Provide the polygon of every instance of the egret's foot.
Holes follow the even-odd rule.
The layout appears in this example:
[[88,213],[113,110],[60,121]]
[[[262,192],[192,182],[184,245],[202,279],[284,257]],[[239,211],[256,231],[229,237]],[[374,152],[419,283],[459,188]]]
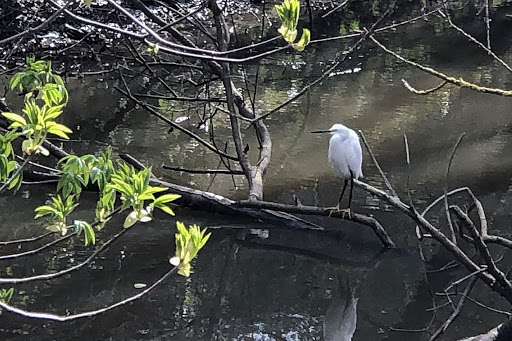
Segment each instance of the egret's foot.
[[351,214],[351,210],[350,208],[340,209],[339,203],[338,205],[334,207],[330,207],[325,210],[329,210],[329,217],[331,217],[333,213],[338,213],[342,212],[342,220],[343,218],[344,220],[347,215],[350,220],[352,218]]
[[339,203],[334,207],[329,207],[325,209],[328,210],[329,210],[329,216],[330,218],[333,213],[337,213],[340,212],[340,207]]
[[344,213],[342,213],[342,219],[345,219],[346,214],[350,220],[351,218],[351,209],[349,208],[347,208],[345,209],[338,210]]

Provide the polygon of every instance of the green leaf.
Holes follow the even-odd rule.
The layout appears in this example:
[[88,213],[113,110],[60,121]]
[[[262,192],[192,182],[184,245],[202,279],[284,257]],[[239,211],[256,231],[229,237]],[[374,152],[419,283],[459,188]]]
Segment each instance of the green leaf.
[[27,123],[25,119],[21,116],[17,114],[8,112],[2,112],[2,115],[8,119],[14,122],[21,124],[21,126],[23,126],[27,125]]
[[71,130],[67,127],[64,125],[57,123],[55,123],[51,125],[51,126],[48,130],[48,132],[66,139],[69,139],[69,135],[68,137],[67,133],[72,133],[72,130]]
[[50,120],[48,119],[53,119],[59,116],[62,112],[63,105],[59,105],[57,106],[53,106],[48,109],[45,114],[45,119]]
[[167,203],[178,199],[182,196],[178,194],[164,194],[155,199],[154,204],[155,202],[155,205],[162,203],[162,204]]
[[75,230],[79,235],[83,230],[84,234],[84,240],[85,246],[89,245],[90,244],[95,244],[95,234],[94,230],[90,224],[85,221],[77,220],[74,221]]
[[171,208],[167,206],[162,204],[163,205],[155,205],[155,206],[163,211],[168,214],[172,216],[175,216],[175,214]]
[[302,52],[309,43],[310,41],[310,32],[307,28],[303,29],[303,30],[301,39],[299,40],[295,46],[295,49],[300,52]]
[[92,3],[92,0],[83,0],[86,6],[86,7],[90,7]]
[[58,211],[53,207],[47,205],[43,205],[36,208],[35,211],[37,213],[34,219],[47,215],[56,215]]
[[20,73],[15,74],[12,78],[10,82],[10,89],[11,91],[20,83],[22,76],[23,78],[23,74],[22,72],[18,72]]

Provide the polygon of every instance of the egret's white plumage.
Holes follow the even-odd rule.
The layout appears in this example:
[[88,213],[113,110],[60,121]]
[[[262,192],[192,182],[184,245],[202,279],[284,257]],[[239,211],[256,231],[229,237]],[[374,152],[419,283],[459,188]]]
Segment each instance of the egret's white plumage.
[[357,133],[354,131],[341,124],[334,124],[330,129],[326,130],[315,131],[312,133],[330,133],[332,136],[329,143],[328,160],[331,165],[337,174],[345,180],[337,208],[338,208],[349,180],[350,180],[351,184],[348,209],[350,209],[352,196],[353,178],[357,179],[363,177],[362,170],[362,151]]
[[362,152],[357,133],[353,130],[341,124],[334,124],[329,130],[332,136],[329,143],[329,149],[328,158],[329,162],[335,171],[343,178],[347,180],[353,178],[357,179],[363,176],[362,171]]

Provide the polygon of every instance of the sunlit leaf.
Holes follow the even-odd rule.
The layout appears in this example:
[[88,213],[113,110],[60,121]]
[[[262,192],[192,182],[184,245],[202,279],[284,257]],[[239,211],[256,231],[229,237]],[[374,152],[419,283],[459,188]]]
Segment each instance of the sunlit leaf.
[[295,46],[295,49],[300,52],[302,52],[309,43],[310,41],[310,31],[307,29],[303,29],[303,31],[301,39],[299,40]]
[[17,114],[9,112],[2,112],[2,115],[8,119],[14,122],[18,123],[22,126],[25,126],[27,123],[25,119],[21,116]]
[[175,214],[171,208],[167,206],[162,204],[163,205],[156,205],[156,207],[160,209],[166,213],[172,216],[175,216]]

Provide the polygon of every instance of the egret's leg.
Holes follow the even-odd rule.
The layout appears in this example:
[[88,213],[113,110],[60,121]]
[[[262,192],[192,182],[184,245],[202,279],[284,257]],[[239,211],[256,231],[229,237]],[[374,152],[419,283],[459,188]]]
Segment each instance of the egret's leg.
[[348,180],[345,179],[344,181],[344,185],[342,189],[341,194],[338,201],[338,205],[337,206],[339,210],[339,206],[341,202],[345,191],[348,183]]
[[345,180],[344,183],[337,205],[335,207],[331,208],[330,209],[329,217],[331,216],[333,212],[339,212],[340,210],[340,204],[347,186],[348,184],[348,180]]
[[351,205],[353,189],[353,176],[351,171],[350,186],[349,199],[348,204],[348,208],[341,210],[345,213],[343,213],[343,219],[345,216],[345,214],[348,214],[349,218],[351,217],[351,208],[350,210]]
[[351,174],[350,185],[350,191],[349,196],[348,209],[350,210],[352,198],[353,190],[353,177]]

